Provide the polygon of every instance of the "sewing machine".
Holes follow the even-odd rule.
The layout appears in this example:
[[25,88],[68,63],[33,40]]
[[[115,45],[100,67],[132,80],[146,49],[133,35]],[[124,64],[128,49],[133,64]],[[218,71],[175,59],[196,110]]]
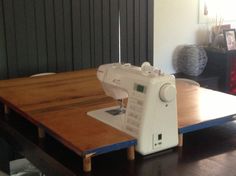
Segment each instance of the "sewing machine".
[[[175,80],[174,76],[161,73],[160,71],[152,67],[149,63],[145,63],[140,67],[133,66],[129,64],[123,64],[116,63],[112,64],[106,64],[99,67],[97,72],[97,76],[101,83],[106,94],[121,102],[119,106],[96,110],[87,113],[94,118],[112,126],[137,138],[138,143],[135,150],[144,155],[167,149],[177,145],[178,143],[177,115],[176,104],[176,93]],[[126,108],[122,100],[128,98]]]

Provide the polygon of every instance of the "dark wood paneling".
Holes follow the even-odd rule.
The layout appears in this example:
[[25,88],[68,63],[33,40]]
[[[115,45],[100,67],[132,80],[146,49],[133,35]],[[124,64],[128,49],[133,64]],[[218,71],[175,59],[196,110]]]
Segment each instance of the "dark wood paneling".
[[148,26],[147,37],[148,35],[147,40],[148,40],[147,43],[148,47],[147,45],[147,59],[153,66],[153,35],[154,37],[153,32],[154,32],[153,29],[154,25],[153,27],[154,15],[154,0],[149,0],[147,1],[148,3],[148,14],[147,12],[148,23],[147,28]]
[[55,26],[56,38],[56,42],[57,60],[57,69],[60,73],[60,71],[65,71],[65,45],[64,40],[65,36],[63,22],[64,24],[63,13],[63,0],[56,0],[54,1],[55,15]]
[[82,68],[82,64],[81,60],[82,56],[81,41],[81,16],[80,11],[81,7],[80,0],[72,0],[72,22],[73,40],[73,57],[74,69],[77,70]]
[[111,38],[110,25],[110,9],[109,11],[110,4],[110,0],[103,0],[102,7],[102,12],[103,22],[102,26],[103,40],[103,62],[106,63],[110,63],[111,57],[111,47],[110,42]]
[[142,64],[143,62],[147,61],[147,47],[148,45],[147,40],[148,34],[147,36],[148,28],[148,19],[147,10],[148,1],[146,0],[140,0],[140,31],[140,42],[139,40],[140,57],[138,65]]
[[64,23],[65,41],[65,70],[68,71],[72,70],[73,66],[72,59],[72,18],[71,0],[63,0],[64,14]]
[[25,8],[25,1],[23,0],[15,0],[13,8],[14,8],[15,22],[15,27],[16,45],[16,50],[18,70],[18,74],[19,76],[23,76],[27,74],[29,71],[29,67],[28,63],[29,63],[27,52],[27,42],[26,37],[27,39],[26,31],[26,27]]
[[152,40],[153,0],[57,0],[1,0],[1,5],[0,24],[4,27],[0,29],[1,45],[0,79],[11,78],[21,76],[27,76],[38,73],[45,72],[58,72],[82,69],[85,68],[96,67],[104,63],[118,62],[119,56],[119,14],[120,16],[121,58],[123,62],[127,62],[138,65],[147,60],[152,62]]
[[0,79],[3,79],[7,77],[7,57],[6,53],[5,36],[4,24],[3,11],[3,2],[4,1],[0,0],[0,27],[1,25],[0,30]]
[[91,63],[90,42],[90,4],[89,0],[81,0],[81,29],[82,51],[82,67],[85,68],[89,68],[91,67]]
[[127,57],[127,62],[134,64],[134,59],[135,61],[134,54],[134,1],[132,0],[127,0],[127,48],[128,52]]
[[140,66],[143,62],[148,61],[153,64],[153,53],[152,55],[153,49],[153,0],[119,0],[120,4],[121,30],[121,52],[122,62],[128,62]]
[[118,36],[119,29],[118,31],[119,25],[119,20],[118,22],[119,16],[119,1],[117,0],[110,0],[110,24],[111,34],[110,32],[111,40],[110,44],[111,48],[111,62],[118,62],[119,54],[119,34]]
[[135,65],[139,65],[140,63],[140,0],[135,0],[134,3],[134,56],[135,60],[134,58],[134,63]]
[[4,9],[5,25],[6,42],[7,52],[7,56],[8,70],[9,78],[16,77],[18,76],[18,69],[16,56],[16,47],[15,28],[15,22],[14,13],[13,6],[14,8],[13,1],[14,0],[3,0],[4,6],[3,4]]
[[91,66],[94,67],[96,66],[94,66],[95,64],[95,58],[96,58],[95,54],[95,50],[94,35],[94,9],[93,11],[94,7],[94,0],[89,0],[90,2],[90,50],[91,62]]
[[28,66],[29,66],[27,75],[38,73],[38,54],[37,47],[36,30],[35,11],[35,4],[33,0],[25,0],[25,5],[26,23],[26,30],[27,38],[26,36],[27,43],[28,61]]
[[45,11],[46,27],[47,45],[48,67],[48,71],[51,72],[56,72],[57,70],[57,60],[56,43],[55,25],[55,15],[54,4],[54,0],[46,0],[45,3]]
[[36,24],[36,32],[37,40],[38,58],[38,71],[41,72],[47,72],[48,68],[47,67],[47,45],[46,38],[45,15],[44,6],[45,8],[44,0],[35,0],[35,6]]
[[128,36],[127,29],[127,23],[128,19],[127,10],[127,0],[122,0],[118,1],[120,2],[120,32],[121,42],[120,40],[121,44],[121,59],[123,62],[127,62],[128,61],[127,57],[128,59],[128,45],[127,47],[128,42],[127,37],[128,39],[127,34]]
[[94,14],[94,42],[95,50],[94,48],[95,58],[95,68],[103,63],[103,39],[102,22],[102,0],[96,0],[98,1],[94,1],[94,6],[93,10]]

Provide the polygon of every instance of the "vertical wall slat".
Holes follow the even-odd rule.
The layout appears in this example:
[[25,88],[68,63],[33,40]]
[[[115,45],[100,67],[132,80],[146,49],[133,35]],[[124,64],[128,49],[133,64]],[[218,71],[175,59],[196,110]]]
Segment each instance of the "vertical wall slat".
[[134,56],[134,0],[127,0],[127,49],[128,51],[127,62],[134,64],[135,63],[134,60],[135,59]]
[[103,46],[103,42],[102,37],[103,39],[102,26],[102,0],[96,0],[98,1],[94,1],[94,35],[95,55],[95,68],[103,63],[103,52],[102,50]]
[[25,8],[25,4],[24,0],[15,0],[14,3],[15,24],[16,40],[16,49],[18,68],[18,75],[21,76],[27,75],[27,74],[29,71],[29,67],[28,63],[29,63],[27,51],[27,42],[26,38],[27,38],[26,31],[26,27]]
[[134,3],[134,63],[135,65],[139,65],[140,63],[140,0],[135,0]]
[[36,31],[35,16],[35,8],[34,1],[30,0],[25,0],[25,6],[26,24],[26,33],[27,37],[24,39],[27,40],[27,44],[28,62],[28,66],[29,66],[27,75],[28,74],[29,75],[33,74],[38,73],[38,59],[37,54],[38,56],[37,49]]
[[118,31],[119,27],[118,19],[119,17],[119,1],[117,0],[110,0],[110,23],[111,35],[110,33],[111,39],[110,45],[111,47],[111,62],[118,62],[119,52],[119,45],[118,40],[119,42],[119,34],[118,36],[119,29]]
[[103,0],[102,7],[102,17],[103,21],[102,25],[103,43],[103,62],[105,63],[109,63],[111,58],[111,49],[110,42],[111,38],[110,27],[110,0]]
[[127,21],[128,17],[127,10],[127,0],[120,0],[120,6],[119,4],[120,10],[120,26],[121,42],[120,40],[121,44],[121,59],[123,62],[127,62],[128,60],[128,42],[127,38],[128,40],[127,33]]
[[90,44],[90,1],[88,0],[81,0],[81,30],[82,48],[82,60],[83,68],[90,68],[91,66],[91,61]]
[[55,22],[54,9],[54,5],[53,0],[45,0],[45,11],[46,29],[47,43],[47,47],[48,65],[48,71],[51,72],[57,72],[57,61],[56,44],[55,27]]
[[8,62],[8,70],[9,78],[17,77],[18,75],[18,69],[16,56],[16,48],[15,29],[15,23],[13,6],[13,0],[3,0],[4,8],[5,25],[6,41],[7,52]]
[[3,2],[4,1],[0,0],[0,27],[1,25],[0,30],[0,79],[6,79],[8,75],[7,72],[7,63],[6,46],[5,35],[4,24],[3,7]]
[[65,34],[64,31],[64,27],[63,22],[64,24],[63,13],[63,0],[54,0],[55,16],[55,25],[56,39],[56,43],[57,61],[57,71],[65,71],[65,47],[64,38]]
[[46,39],[45,22],[45,9],[44,0],[35,0],[35,6],[36,24],[36,29],[37,41],[38,59],[38,71],[41,72],[47,72],[47,44]]
[[95,38],[94,29],[94,0],[90,0],[90,46],[91,66],[94,67],[95,67],[95,57],[96,59],[95,52],[95,41],[94,36]]
[[81,18],[80,11],[81,7],[80,6],[80,0],[72,0],[72,16],[73,40],[73,57],[74,69],[77,70],[82,68],[81,55],[81,25],[80,16]]
[[72,29],[71,25],[72,27],[71,19],[72,21],[71,8],[71,0],[63,0],[64,14],[64,27],[65,37],[64,41],[65,45],[65,70],[68,71],[72,70],[73,66],[72,59]]
[[147,57],[148,61],[153,65],[153,31],[154,33],[153,29],[154,13],[154,0],[148,0],[148,12],[147,16],[148,20],[148,32],[147,30],[148,39],[147,46],[148,44],[147,51],[148,49]]
[[146,0],[140,0],[140,56],[139,65],[146,61],[147,61],[147,36],[148,38],[147,31],[148,33],[147,26],[148,19],[147,12],[147,7],[148,1]]

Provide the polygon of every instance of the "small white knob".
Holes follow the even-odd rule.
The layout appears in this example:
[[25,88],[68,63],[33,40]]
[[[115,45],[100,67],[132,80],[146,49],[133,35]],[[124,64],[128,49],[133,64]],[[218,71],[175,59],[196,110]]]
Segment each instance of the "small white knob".
[[169,102],[173,100],[174,98],[175,100],[176,94],[176,88],[173,84],[167,83],[163,85],[160,89],[159,95],[161,100],[164,102]]

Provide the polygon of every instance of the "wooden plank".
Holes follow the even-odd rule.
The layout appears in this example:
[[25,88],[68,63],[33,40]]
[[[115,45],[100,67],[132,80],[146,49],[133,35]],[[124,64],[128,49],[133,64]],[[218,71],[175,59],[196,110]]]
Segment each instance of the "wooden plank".
[[26,37],[27,39],[26,30],[25,5],[25,1],[23,0],[15,0],[14,3],[15,24],[15,29],[16,35],[15,33],[16,39],[17,57],[18,69],[18,75],[21,76],[26,76],[28,73],[29,75],[29,67],[28,63],[29,63],[27,51],[27,42]]
[[148,18],[147,22],[148,20],[148,24],[147,39],[148,40],[147,43],[148,47],[147,45],[148,52],[147,50],[147,56],[148,62],[150,62],[153,66],[153,39],[154,33],[153,35],[154,30],[153,32],[154,20],[154,0],[148,0],[148,17],[146,18]]
[[15,19],[13,5],[13,0],[3,0],[4,9],[5,25],[6,40],[7,54],[8,73],[10,78],[17,77],[18,75],[18,69],[16,56],[17,56],[16,51],[16,47],[15,28]]
[[102,23],[103,43],[103,63],[110,63],[111,61],[111,47],[110,45],[111,41],[110,24],[110,0],[103,0],[102,7],[102,22],[104,23]]
[[47,72],[47,44],[46,39],[45,14],[45,7],[44,0],[36,0],[34,1],[35,3],[36,27],[37,44],[38,56],[38,71],[41,72]]
[[124,64],[125,63],[128,61],[128,50],[127,43],[128,45],[127,36],[127,18],[128,14],[127,9],[127,0],[121,0],[119,1],[120,5],[119,3],[120,11],[120,34],[121,50],[121,60]]
[[[85,68],[90,68],[91,66],[91,61],[90,44],[90,5],[88,0],[81,0],[81,30],[82,48],[82,67]],[[98,8],[100,7],[95,7],[94,10]],[[94,58],[100,57],[95,54],[97,56]],[[97,47],[96,44],[95,46]],[[96,0],[95,2],[97,2]],[[96,22],[96,19],[95,20]],[[101,33],[100,34],[101,36]]]
[[0,59],[1,57],[0,62],[0,79],[6,79],[8,77],[7,68],[7,55],[6,50],[5,29],[4,24],[3,7],[3,0],[0,0],[0,26],[3,26],[1,27],[0,28]]
[[51,72],[56,72],[57,70],[57,57],[56,46],[55,25],[55,24],[54,5],[53,0],[46,0],[45,3],[45,9],[46,29],[47,39],[48,61],[48,71]]
[[134,64],[134,58],[135,60],[134,51],[134,1],[132,0],[127,0],[127,45],[128,51],[127,62],[133,64]]
[[139,65],[140,63],[140,0],[135,0],[134,3],[134,39],[135,37],[134,42],[134,59],[135,57],[134,63],[135,65]]
[[65,36],[64,29],[63,8],[63,0],[56,0],[55,2],[54,0],[55,16],[55,27],[56,39],[56,43],[57,61],[57,69],[59,72],[64,71],[65,71],[65,49],[64,38]]
[[103,62],[103,44],[102,21],[102,1],[100,0],[96,0],[98,1],[94,1],[94,41],[95,51],[94,49],[95,55],[95,62],[94,60],[95,65],[94,66],[96,67],[102,64]]
[[118,21],[119,15],[119,1],[117,0],[110,0],[110,24],[111,34],[110,32],[111,38],[111,44],[110,42],[111,48],[111,62],[118,62],[119,60],[119,37],[118,32],[119,25]]
[[71,0],[63,0],[64,14],[64,27],[65,37],[64,41],[65,45],[65,70],[68,71],[73,70],[72,55],[72,22],[71,5]]
[[147,60],[147,49],[148,51],[147,44],[147,34],[148,30],[147,29],[148,25],[147,20],[148,15],[147,6],[148,1],[146,0],[139,0],[140,2],[140,24],[140,41],[139,39],[140,45],[139,43],[140,56],[139,63],[137,65],[141,66],[140,65]]
[[74,69],[77,70],[82,68],[82,64],[81,61],[82,57],[81,40],[81,19],[80,21],[81,16],[81,12],[80,8],[81,8],[80,0],[72,0],[72,18],[73,30],[72,28],[73,34],[73,57]]
[[[0,83],[0,100],[8,102],[10,107],[22,115],[28,120],[34,123],[39,127],[39,131],[44,130],[76,153],[83,157],[93,154],[96,155],[129,147],[136,144],[136,140],[127,134],[111,127],[105,124],[87,116],[86,112],[96,108],[100,108],[109,105],[114,105],[115,101],[105,95],[100,84],[96,77],[96,70],[84,70],[82,71],[68,73],[56,74],[46,77],[30,78],[26,78],[15,80],[8,80]],[[65,100],[70,102],[77,101],[77,104],[65,104]],[[57,106],[58,103],[62,103],[61,106]],[[13,91],[15,96],[11,96]],[[93,128],[89,128],[88,126],[93,126]]]
[[28,63],[29,68],[28,69],[28,74],[30,74],[31,75],[39,72],[38,69],[38,57],[37,44],[36,33],[36,29],[35,10],[35,4],[33,0],[25,0],[25,5],[26,23],[26,32],[27,38],[26,36],[27,41],[27,45],[28,59],[29,62]]

